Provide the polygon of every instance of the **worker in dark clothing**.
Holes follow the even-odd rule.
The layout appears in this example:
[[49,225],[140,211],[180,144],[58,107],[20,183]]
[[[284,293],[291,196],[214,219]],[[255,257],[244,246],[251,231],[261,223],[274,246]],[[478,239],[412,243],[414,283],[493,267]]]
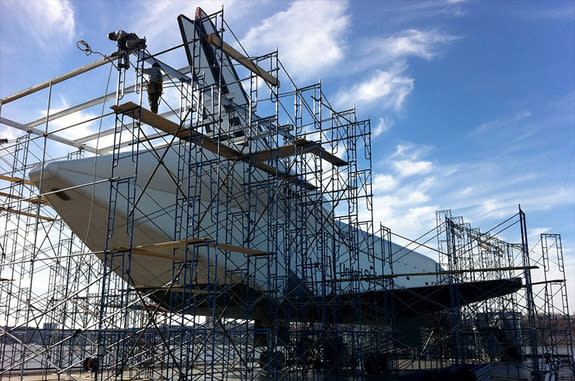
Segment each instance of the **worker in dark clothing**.
[[128,33],[122,30],[117,30],[119,31],[109,33],[108,38],[113,41],[117,41],[117,51],[112,54],[111,57],[119,56],[119,69],[124,68],[128,69],[130,65],[129,62],[129,56],[132,51],[136,49],[146,49],[146,40],[140,38],[134,33]]
[[159,100],[162,94],[163,90],[162,81],[163,81],[161,68],[157,62],[154,62],[151,68],[144,69],[143,73],[149,75],[148,86],[147,88],[149,105],[152,112],[157,113],[158,109]]

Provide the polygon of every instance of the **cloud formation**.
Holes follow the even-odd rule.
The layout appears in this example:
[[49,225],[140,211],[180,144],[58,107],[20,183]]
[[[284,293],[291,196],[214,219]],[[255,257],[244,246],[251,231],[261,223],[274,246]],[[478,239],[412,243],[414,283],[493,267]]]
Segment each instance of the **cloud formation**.
[[400,234],[414,237],[434,226],[435,220],[435,212],[440,207],[431,195],[436,185],[434,174],[437,170],[430,161],[423,160],[425,154],[429,151],[430,147],[411,144],[397,145],[395,152],[382,162],[386,168],[391,168],[395,173],[382,172],[374,174],[373,186],[374,222],[379,222]]
[[401,177],[405,177],[409,176],[416,175],[428,174],[433,168],[433,164],[429,161],[420,161],[402,160],[398,160],[393,162],[394,169],[398,172]]
[[407,143],[405,144],[397,144],[395,151],[391,156],[392,159],[402,159],[417,160],[424,156],[431,151],[432,147],[426,145]]
[[476,133],[484,133],[502,129],[516,126],[519,122],[523,121],[528,118],[533,114],[527,110],[523,110],[510,116],[499,118],[483,123],[475,128],[473,132]]
[[404,103],[405,99],[411,92],[414,88],[414,79],[404,74],[405,65],[396,65],[388,70],[375,70],[370,78],[355,85],[348,89],[344,89],[339,92],[336,97],[336,104],[341,105],[348,105],[352,104],[365,107],[366,108],[376,103],[383,110],[388,110],[399,111]]
[[392,175],[386,174],[375,174],[373,182],[373,189],[372,187],[374,193],[380,193],[387,192],[393,190],[398,186],[398,182]]
[[75,13],[69,0],[22,1],[13,0],[9,0],[4,5],[10,9],[10,14],[20,23],[19,39],[26,38],[31,38],[37,47],[46,51],[53,51],[54,49],[70,43],[74,38],[76,34],[76,28]]
[[251,54],[262,54],[279,49],[280,57],[289,72],[299,79],[314,79],[327,69],[342,60],[344,56],[345,38],[345,32],[350,22],[347,12],[349,2],[345,1],[315,0],[311,1],[299,0],[292,3],[287,10],[281,11],[268,18],[264,19],[258,26],[251,29],[242,40],[243,44]]
[[429,151],[429,147],[412,145],[398,145],[394,154],[391,155],[390,162],[391,165],[400,177],[407,177],[417,175],[427,175],[434,169],[433,164],[431,161],[422,160],[419,158]]
[[466,14],[464,5],[471,0],[457,0],[453,1],[447,0],[433,0],[403,1],[387,1],[378,3],[378,13],[384,17],[387,23],[396,30],[407,25],[424,25],[436,20],[448,18],[460,17]]
[[392,122],[383,117],[380,117],[375,127],[372,131],[373,131],[373,136],[376,137],[387,131],[391,129],[392,125]]
[[[378,227],[378,222],[385,226],[390,228],[393,232],[410,237],[415,237],[435,226],[435,212],[440,209],[438,204],[425,204],[430,201],[422,194],[415,191],[411,193],[406,191],[388,196],[374,196],[373,203],[374,207],[374,221]],[[407,194],[409,201],[400,199],[403,192]]]
[[[366,38],[358,44],[359,48],[353,53],[354,59],[349,65],[353,72],[366,72],[361,75],[363,79],[348,89],[341,89],[336,96],[336,104],[343,107],[353,104],[367,110],[371,107],[378,107],[379,111],[388,113],[385,121],[390,124],[393,120],[389,113],[395,113],[402,111],[406,99],[415,88],[415,80],[409,72],[409,59],[417,58],[431,60],[439,56],[443,48],[460,37],[445,33],[438,30],[425,30],[410,28],[392,34]],[[375,136],[379,135],[384,130],[375,129]]]
[[372,62],[394,62],[397,60],[412,57],[416,57],[430,60],[439,55],[444,46],[460,38],[437,30],[429,30],[407,29],[388,36],[370,39],[364,43],[363,53],[369,56]]
[[137,8],[134,16],[134,23],[131,27],[132,30],[139,31],[151,42],[161,43],[167,47],[173,44],[181,43],[180,31],[177,26],[176,19],[181,14],[193,19],[195,15],[195,11],[197,7],[201,8],[209,15],[219,11],[223,8],[225,19],[231,23],[247,14],[251,8],[256,7],[264,0],[254,0],[247,2],[236,0],[223,0],[216,2],[208,0],[200,0],[192,2],[187,0],[169,0],[165,1],[143,0]]

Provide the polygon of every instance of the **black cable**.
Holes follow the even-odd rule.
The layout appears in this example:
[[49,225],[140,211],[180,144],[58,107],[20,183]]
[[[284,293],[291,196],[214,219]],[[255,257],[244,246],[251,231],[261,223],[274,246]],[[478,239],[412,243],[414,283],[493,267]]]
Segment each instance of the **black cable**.
[[112,59],[108,56],[98,51],[92,49],[88,43],[84,40],[80,40],[76,42],[76,47],[80,50],[85,53],[86,56],[89,56],[94,53],[99,55],[108,60],[113,66],[117,68],[117,67],[113,59]]
[[76,42],[76,44],[77,48],[82,51],[88,56],[92,54],[92,53],[96,53],[101,55],[104,56],[102,53],[95,51],[93,51],[88,43],[84,40],[80,40]]

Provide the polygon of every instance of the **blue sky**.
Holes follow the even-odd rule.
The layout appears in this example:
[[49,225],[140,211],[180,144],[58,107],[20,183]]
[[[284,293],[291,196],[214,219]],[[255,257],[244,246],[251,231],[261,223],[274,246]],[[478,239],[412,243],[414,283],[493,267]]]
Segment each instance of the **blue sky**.
[[[368,1],[283,1],[260,0],[184,1],[141,1],[5,0],[0,3],[0,94],[1,98],[95,60],[95,56],[87,57],[75,47],[76,40],[84,39],[95,49],[109,54],[116,48],[106,37],[108,32],[121,28],[147,38],[149,51],[156,52],[181,42],[175,18],[182,13],[192,17],[198,5],[209,13],[219,10],[223,2],[226,21],[251,54],[260,55],[278,48],[280,59],[299,86],[320,80],[331,102],[343,110],[356,105],[360,116],[372,120],[375,218],[398,233],[412,237],[435,226],[435,210],[450,209],[484,231],[516,212],[518,203],[526,211],[531,240],[542,232],[562,233],[565,256],[572,275],[575,271],[575,1],[480,1],[476,0]],[[46,106],[38,104],[35,109],[4,106],[3,115],[25,123],[38,118]],[[59,106],[74,104],[73,91],[58,98]],[[16,133],[0,124],[0,134],[12,137]],[[174,58],[183,67],[185,57]],[[575,287],[570,287],[571,301],[575,295]]]

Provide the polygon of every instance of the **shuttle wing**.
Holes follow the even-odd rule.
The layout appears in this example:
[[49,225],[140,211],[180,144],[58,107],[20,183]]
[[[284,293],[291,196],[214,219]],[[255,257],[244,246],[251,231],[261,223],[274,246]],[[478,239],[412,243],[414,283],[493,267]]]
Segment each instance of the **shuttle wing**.
[[341,323],[358,323],[367,324],[382,321],[385,315],[400,317],[416,317],[434,313],[439,311],[462,306],[513,293],[522,288],[522,282],[520,278],[503,279],[452,284],[446,284],[422,287],[394,289],[342,294],[331,297],[313,297],[288,299],[284,303],[283,309],[291,309],[290,313],[295,314],[301,321],[320,321],[325,314],[332,320]]
[[[202,285],[188,291],[187,299],[179,289],[156,293],[150,296],[166,309],[175,308],[180,311],[201,313],[208,308],[209,303],[215,301],[228,317],[243,314],[244,319],[246,311],[241,309],[246,293],[250,293],[253,299],[258,299],[249,318],[256,320],[269,320],[269,311],[277,310],[277,317],[283,321],[318,322],[325,320],[346,324],[371,324],[381,322],[394,316],[404,318],[420,317],[455,307],[459,307],[516,292],[523,286],[520,278],[505,279],[429,286],[421,287],[383,290],[355,293],[347,293],[330,296],[315,296],[310,292],[299,292],[297,296],[285,295],[279,298],[266,297],[262,295],[255,295],[256,291],[241,285],[235,285],[215,293],[206,291],[210,289],[209,285]],[[179,299],[179,305],[173,303],[175,299]]]

